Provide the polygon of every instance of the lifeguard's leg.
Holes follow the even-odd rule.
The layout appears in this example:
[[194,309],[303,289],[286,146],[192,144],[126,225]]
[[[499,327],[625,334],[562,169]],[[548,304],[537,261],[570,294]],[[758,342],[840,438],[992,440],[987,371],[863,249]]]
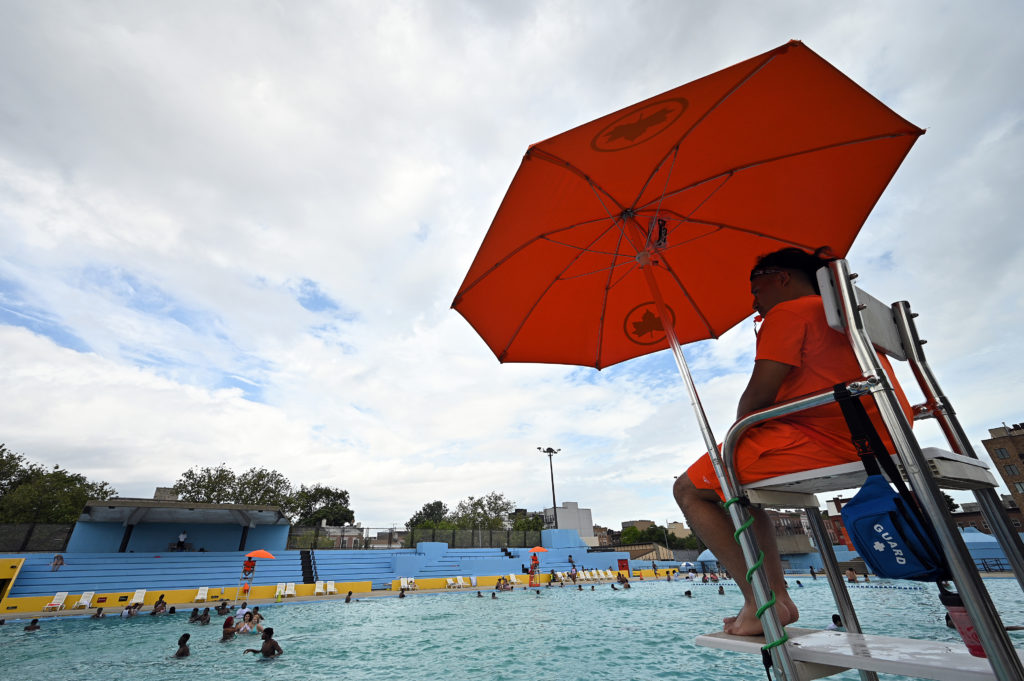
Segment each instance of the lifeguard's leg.
[[768,583],[776,598],[776,606],[780,619],[784,625],[796,622],[799,616],[797,607],[790,597],[785,579],[780,557],[775,529],[768,515],[764,510],[757,508],[749,508],[754,520],[753,528],[758,546],[764,554],[763,567]]
[[[734,528],[730,519],[720,506],[718,494],[715,490],[698,489],[685,473],[677,478],[674,487],[674,495],[690,526],[734,578],[744,597],[744,605],[737,617],[724,620],[724,631],[739,635],[756,635],[764,631],[755,613],[756,607],[752,588],[745,578],[747,567],[740,547],[733,538]],[[786,594],[773,528],[763,512],[757,512],[754,517],[754,530],[759,544],[764,540],[767,546],[765,563],[774,562],[773,568],[765,568],[770,583],[774,579],[781,583],[781,589],[772,586],[777,595],[777,614],[784,625],[796,621],[797,611]]]

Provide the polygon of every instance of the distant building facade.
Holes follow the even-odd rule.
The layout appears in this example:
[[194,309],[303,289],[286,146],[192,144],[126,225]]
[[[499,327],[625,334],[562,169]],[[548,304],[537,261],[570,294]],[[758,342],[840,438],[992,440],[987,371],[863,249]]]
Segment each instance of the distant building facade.
[[1001,427],[989,429],[990,438],[981,442],[992,459],[996,469],[1009,490],[1017,508],[1024,508],[1024,424],[1015,424],[1008,426],[1004,425]]
[[580,508],[578,502],[564,502],[561,506],[554,508],[545,508],[543,512],[546,526],[551,528],[556,527],[560,529],[576,529],[580,537],[589,545],[587,538],[595,538],[592,544],[597,545],[592,518],[592,511],[588,508]]
[[667,525],[668,532],[680,539],[684,539],[692,534],[692,530],[683,523],[681,522],[669,522]]
[[629,521],[623,521],[621,524],[623,530],[629,527],[635,527],[638,531],[642,532],[655,525],[655,522],[648,520],[631,520]]

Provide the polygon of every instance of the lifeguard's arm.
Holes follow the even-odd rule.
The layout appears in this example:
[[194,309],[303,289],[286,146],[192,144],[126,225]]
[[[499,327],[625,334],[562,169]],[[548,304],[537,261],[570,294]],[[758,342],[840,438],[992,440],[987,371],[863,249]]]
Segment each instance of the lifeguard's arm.
[[773,404],[783,381],[793,367],[788,364],[771,360],[761,359],[755,361],[753,371],[748,383],[739,401],[737,411],[737,420],[753,412],[767,407]]

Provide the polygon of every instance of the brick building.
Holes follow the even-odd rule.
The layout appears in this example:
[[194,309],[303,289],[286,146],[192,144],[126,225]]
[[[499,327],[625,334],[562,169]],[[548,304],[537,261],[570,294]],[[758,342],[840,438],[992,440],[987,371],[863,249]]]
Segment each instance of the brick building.
[[1002,427],[989,429],[990,439],[982,440],[983,445],[995,464],[995,468],[1009,490],[1018,509],[1024,508],[1024,424],[1015,424],[1007,427],[1005,423]]

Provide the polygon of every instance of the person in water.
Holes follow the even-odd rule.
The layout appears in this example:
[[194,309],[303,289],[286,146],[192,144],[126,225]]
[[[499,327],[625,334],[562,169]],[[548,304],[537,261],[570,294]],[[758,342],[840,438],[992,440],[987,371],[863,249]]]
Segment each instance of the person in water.
[[191,634],[185,633],[178,640],[178,648],[173,657],[177,658],[189,657],[190,651],[187,641],[188,643]]
[[283,654],[283,651],[278,643],[273,638],[274,631],[272,627],[267,627],[262,634],[263,643],[260,649],[245,649],[242,654],[251,653],[261,653],[264,658],[272,658]]
[[228,641],[234,639],[236,635],[234,617],[228,615],[223,624],[221,641]]
[[39,621],[37,617],[31,620],[30,624],[25,626],[23,630],[26,631],[36,631],[41,628],[38,623]]

